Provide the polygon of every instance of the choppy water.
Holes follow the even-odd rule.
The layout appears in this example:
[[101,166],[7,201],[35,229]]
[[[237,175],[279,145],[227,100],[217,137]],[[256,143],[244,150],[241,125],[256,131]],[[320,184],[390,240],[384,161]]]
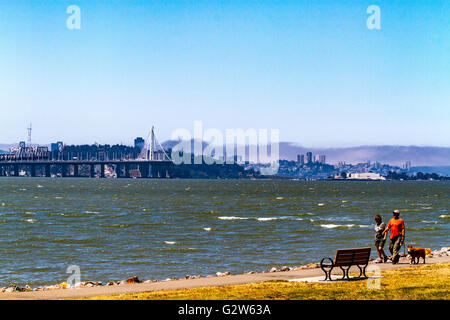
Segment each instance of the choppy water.
[[320,260],[323,256],[331,256],[337,248],[373,245],[373,217],[378,213],[386,220],[390,218],[392,209],[400,209],[407,226],[407,242],[433,248],[449,245],[450,214],[449,209],[450,182],[376,182],[200,180],[168,180],[11,178],[0,178],[0,287],[13,282],[32,285],[53,284],[67,279],[66,268],[73,264],[81,267],[81,280],[120,280],[137,274],[141,279],[164,279],[168,277],[183,277],[187,274],[213,274],[218,271],[237,273],[266,270],[272,266],[297,265]]

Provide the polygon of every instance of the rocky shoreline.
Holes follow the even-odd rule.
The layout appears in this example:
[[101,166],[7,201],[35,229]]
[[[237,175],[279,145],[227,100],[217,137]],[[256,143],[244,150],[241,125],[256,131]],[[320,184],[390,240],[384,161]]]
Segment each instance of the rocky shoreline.
[[[13,284],[12,284],[7,287],[0,288],[1,293],[23,292],[42,291],[68,289],[72,289],[81,287],[83,288],[105,286],[112,286],[143,283],[151,283],[173,281],[184,279],[197,279],[202,278],[225,277],[232,274],[228,271],[224,272],[218,272],[214,275],[203,276],[197,275],[187,275],[183,278],[168,278],[164,280],[140,280],[136,275],[125,280],[119,281],[110,281],[106,283],[99,281],[86,281],[82,282],[77,286],[71,286],[64,282],[59,284],[42,286],[34,288],[31,288],[28,284],[23,287]],[[273,267],[266,271],[262,271],[262,273],[284,272],[320,268],[320,263],[311,263],[306,265],[292,267],[286,266],[282,266],[281,268]],[[439,250],[435,250],[428,254],[427,257],[437,257],[450,256],[450,247],[444,247]],[[254,274],[257,272],[251,271],[243,274]],[[375,261],[372,257],[369,264],[375,263]],[[406,256],[408,259],[409,255]]]

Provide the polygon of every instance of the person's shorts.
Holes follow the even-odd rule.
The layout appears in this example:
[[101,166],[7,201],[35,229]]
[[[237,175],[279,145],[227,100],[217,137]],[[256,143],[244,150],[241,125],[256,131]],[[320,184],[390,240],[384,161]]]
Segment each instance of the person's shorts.
[[375,240],[375,248],[383,248],[385,244],[386,240],[384,239],[380,239],[382,240]]

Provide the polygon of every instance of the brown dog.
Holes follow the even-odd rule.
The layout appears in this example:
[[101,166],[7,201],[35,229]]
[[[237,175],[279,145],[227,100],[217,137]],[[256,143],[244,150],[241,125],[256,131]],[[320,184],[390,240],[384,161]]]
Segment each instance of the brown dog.
[[[422,259],[423,257],[423,263],[425,264],[426,249],[418,247],[408,246],[408,253],[411,257],[411,261],[410,264],[418,264],[421,257]],[[417,261],[416,259],[417,257]]]

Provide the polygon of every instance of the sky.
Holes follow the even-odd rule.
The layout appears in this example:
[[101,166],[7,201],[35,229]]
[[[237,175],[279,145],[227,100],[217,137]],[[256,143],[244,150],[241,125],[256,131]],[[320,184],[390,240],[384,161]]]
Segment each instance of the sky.
[[[59,140],[69,144],[100,143],[132,143],[136,136],[146,137],[153,124],[160,141],[168,140],[176,129],[184,128],[193,131],[194,121],[202,121],[204,129],[280,129],[280,139],[311,147],[341,147],[361,145],[411,145],[450,146],[450,4],[449,0],[417,1],[333,1],[264,1],[155,1],[74,0],[68,1],[0,0],[0,143],[13,143],[27,139],[27,125],[33,123],[32,141],[45,144]],[[366,23],[370,15],[366,11],[371,4],[380,7],[381,29],[368,30]],[[81,29],[67,29],[66,20],[71,16],[66,11],[71,4],[80,7]]]

